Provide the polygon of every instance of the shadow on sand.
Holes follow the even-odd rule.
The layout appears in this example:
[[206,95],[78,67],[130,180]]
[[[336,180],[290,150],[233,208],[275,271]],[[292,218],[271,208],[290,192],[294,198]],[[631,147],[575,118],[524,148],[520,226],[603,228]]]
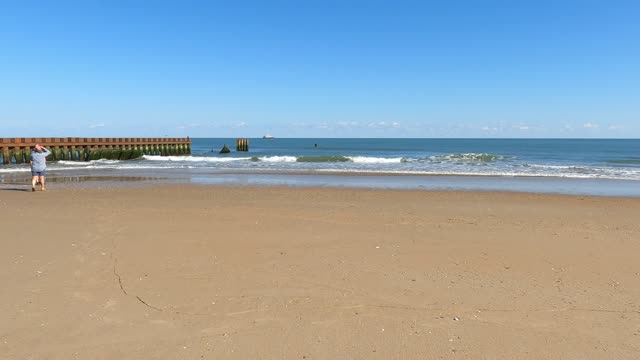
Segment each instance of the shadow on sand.
[[27,192],[31,192],[31,188],[29,187],[20,187],[22,188],[14,187],[9,187],[5,188],[0,186],[0,191],[18,191]]

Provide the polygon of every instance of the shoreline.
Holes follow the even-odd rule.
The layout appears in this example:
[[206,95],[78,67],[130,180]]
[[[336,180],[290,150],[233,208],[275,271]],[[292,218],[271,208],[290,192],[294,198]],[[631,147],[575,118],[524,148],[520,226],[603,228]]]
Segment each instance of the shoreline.
[[636,259],[640,246],[634,235],[640,233],[640,199],[630,198],[487,192],[224,186],[167,184],[152,186],[86,188],[71,187],[33,193],[0,190],[0,207],[3,211],[3,251],[0,255],[0,280],[4,285],[0,315],[7,331],[0,335],[0,352],[11,358],[66,359],[72,357],[97,359],[178,358],[334,358],[413,359],[434,358],[479,359],[601,358],[634,359],[639,351],[637,324],[640,320],[640,266]]
[[[581,180],[597,180],[624,181],[640,182],[640,179],[608,176],[579,176],[573,175],[513,173],[449,172],[437,172],[402,170],[397,170],[335,169],[268,169],[246,168],[197,168],[184,165],[179,167],[166,167],[158,166],[123,168],[86,168],[79,167],[92,162],[86,162],[76,161],[77,166],[65,167],[52,167],[47,171],[70,173],[77,171],[95,171],[99,172],[108,171],[123,171],[127,170],[135,172],[139,171],[172,172],[181,171],[186,173],[237,174],[272,175],[293,175],[320,176],[324,175],[341,176],[392,176],[445,177],[477,177],[500,178],[527,178]],[[0,175],[15,175],[29,172],[28,165],[20,164],[0,165]],[[114,160],[112,161],[127,162],[140,161],[142,158],[129,160]]]
[[[607,179],[518,176],[459,175],[452,176],[444,175],[347,173],[339,172],[321,172],[235,171],[220,170],[214,171],[184,171],[184,169],[121,170],[115,169],[66,171],[62,172],[50,169],[46,181],[55,184],[82,186],[90,186],[94,183],[103,182],[105,186],[127,186],[127,182],[137,183],[145,181],[161,184],[190,183],[215,186],[224,185],[262,186],[266,187],[277,186],[300,187],[371,189],[392,189],[434,191],[466,191],[530,193],[541,194],[558,194],[590,196],[640,197],[640,181]],[[27,172],[0,174],[0,188],[13,185],[19,186],[21,182],[28,183],[31,179]]]

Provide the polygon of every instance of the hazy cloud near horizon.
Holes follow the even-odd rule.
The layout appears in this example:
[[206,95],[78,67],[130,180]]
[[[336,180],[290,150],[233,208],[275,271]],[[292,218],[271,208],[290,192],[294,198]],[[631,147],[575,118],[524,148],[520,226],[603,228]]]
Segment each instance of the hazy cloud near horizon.
[[260,137],[268,133],[279,137],[347,137],[351,138],[374,137],[387,137],[391,138],[406,137],[457,137],[500,138],[504,137],[523,138],[557,137],[578,138],[628,138],[629,131],[638,131],[637,127],[631,127],[615,124],[580,123],[572,124],[559,124],[553,127],[544,126],[537,124],[512,124],[504,122],[488,124],[461,123],[441,124],[434,122],[425,123],[417,122],[410,123],[390,122],[361,122],[357,121],[345,122],[328,122],[307,123],[301,122],[268,127],[264,125],[245,122],[231,123],[203,123],[175,124],[174,131],[160,127],[150,128],[129,128],[125,126],[114,127],[104,123],[92,124],[82,127],[67,127],[47,129],[36,126],[25,129],[18,126],[4,127],[0,133],[0,137],[55,137],[78,136],[109,137],[151,137],[174,136],[207,137]]

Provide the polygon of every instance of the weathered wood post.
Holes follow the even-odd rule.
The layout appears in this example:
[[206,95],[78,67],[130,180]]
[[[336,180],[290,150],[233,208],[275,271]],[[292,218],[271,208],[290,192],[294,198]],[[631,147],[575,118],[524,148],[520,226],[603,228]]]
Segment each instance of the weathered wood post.
[[21,163],[28,163],[29,161],[28,157],[25,156],[25,149],[24,147],[20,147],[19,154],[21,161]]
[[[98,159],[102,159],[106,158],[106,149],[107,149],[105,144],[103,142],[99,147],[98,152],[99,150]],[[103,140],[104,142],[104,139]]]
[[[105,144],[101,154],[101,158],[106,159],[110,159],[111,157],[111,145],[107,144]],[[108,141],[108,139],[105,139],[105,141]]]
[[243,152],[249,151],[248,150],[248,139],[244,138],[239,138],[235,141],[237,141],[236,146],[236,151]]
[[9,147],[2,147],[2,150],[3,164],[10,164],[11,160],[10,158],[10,154]]
[[133,146],[133,148],[131,158],[133,159],[138,158],[142,156],[141,145],[139,144],[140,140],[140,138],[136,138],[136,142]]
[[125,145],[125,154],[124,159],[126,159],[127,160],[132,158],[133,150],[133,145],[129,144]]
[[116,145],[114,145],[114,152],[113,159],[114,159],[118,160],[122,154],[122,145],[118,144]]
[[119,160],[125,160],[127,153],[127,146],[125,145],[119,145],[120,151],[120,153],[118,157]]
[[21,149],[19,146],[15,146],[17,147],[14,147],[13,153],[16,160],[16,164],[21,164],[23,163],[23,159]]
[[95,152],[96,146],[88,146],[88,155],[87,160],[89,161],[94,160],[95,154]]
[[99,147],[98,145],[92,145],[91,147],[90,145],[89,160],[89,161],[94,160],[95,160],[96,154],[99,150],[98,151]]
[[59,146],[52,146],[48,149],[51,151],[53,159],[57,161],[60,160],[61,160],[61,151]]

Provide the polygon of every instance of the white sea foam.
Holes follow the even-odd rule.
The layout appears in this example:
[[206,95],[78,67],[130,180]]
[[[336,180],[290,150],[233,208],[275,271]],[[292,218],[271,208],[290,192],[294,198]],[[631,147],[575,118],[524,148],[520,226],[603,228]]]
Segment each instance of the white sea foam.
[[493,162],[512,158],[507,157],[500,155],[490,154],[486,153],[461,153],[457,154],[434,155],[427,158],[432,161],[439,162]]
[[597,170],[600,170],[600,168],[590,167],[586,166],[564,165],[547,165],[529,164],[525,164],[526,167],[530,167],[532,168],[552,170],[571,171]]
[[318,172],[339,173],[350,174],[348,173],[373,174],[417,175],[455,176],[471,176],[516,177],[538,177],[561,178],[586,179],[601,179],[624,180],[640,180],[640,171],[621,171],[617,173],[588,174],[586,173],[573,173],[559,172],[555,173],[545,172],[528,172],[492,170],[479,172],[477,171],[463,171],[465,170],[456,171],[447,169],[429,170],[379,170],[357,169],[314,169]]
[[207,162],[211,163],[230,162],[237,161],[250,160],[250,157],[239,157],[241,158],[233,157],[213,157],[191,156],[164,156],[144,155],[142,159],[151,161],[174,162],[178,162],[182,161],[187,162]]
[[98,159],[100,160],[82,161],[70,161],[62,160],[55,162],[55,164],[71,166],[84,166],[96,164],[115,164],[120,163],[124,160],[118,160]]
[[378,164],[400,163],[403,162],[403,158],[400,157],[392,158],[370,157],[356,156],[348,156],[346,157],[355,163]]
[[[1,168],[0,166],[0,173],[17,173],[30,172],[30,167],[12,168]],[[81,167],[66,167],[48,166],[47,169],[48,174],[52,171],[66,171],[84,169]],[[85,167],[83,168],[92,168],[89,166]]]
[[[586,179],[607,179],[640,180],[640,167],[612,167],[583,164],[552,163],[546,164],[542,162],[531,164],[525,163],[512,157],[501,162],[501,156],[481,153],[480,154],[468,153],[431,156],[401,157],[346,156],[340,155],[304,156],[281,155],[277,156],[230,157],[226,156],[146,156],[138,160],[122,160],[64,161],[51,162],[48,168],[52,173],[59,172],[114,170],[159,170],[183,169],[186,173],[189,169],[209,171],[214,170],[259,172],[263,171],[286,172],[320,172],[384,174],[475,176],[532,177],[548,177]],[[28,164],[0,166],[0,174],[26,173],[30,170]]]
[[297,161],[297,157],[293,156],[269,156],[265,157],[258,157],[259,160],[265,162],[295,162]]
[[9,173],[22,172],[26,172],[30,171],[30,168],[4,168],[0,167],[0,173]]

